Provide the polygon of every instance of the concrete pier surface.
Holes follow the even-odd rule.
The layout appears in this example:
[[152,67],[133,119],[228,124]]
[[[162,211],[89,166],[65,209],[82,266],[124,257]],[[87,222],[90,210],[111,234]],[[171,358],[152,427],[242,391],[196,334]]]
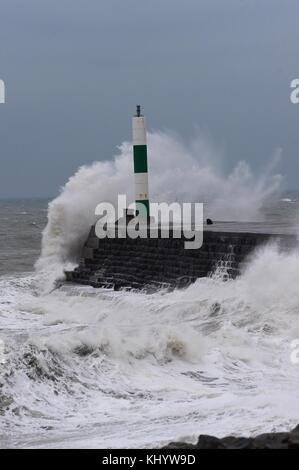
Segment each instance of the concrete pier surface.
[[299,236],[299,224],[293,223],[288,222],[290,221],[281,222],[283,221],[275,222],[246,222],[224,221],[215,221],[213,225],[209,225],[208,230],[211,231],[221,232],[252,233],[261,233],[269,235],[290,235],[294,237]]

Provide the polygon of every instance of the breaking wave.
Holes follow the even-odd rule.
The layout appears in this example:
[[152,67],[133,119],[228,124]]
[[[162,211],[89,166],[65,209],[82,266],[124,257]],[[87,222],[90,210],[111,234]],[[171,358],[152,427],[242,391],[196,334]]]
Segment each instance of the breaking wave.
[[274,244],[258,249],[240,278],[224,282],[216,276],[201,279],[186,289],[169,292],[160,291],[150,295],[131,292],[118,292],[75,286],[64,286],[50,294],[38,297],[32,287],[34,278],[13,278],[0,281],[5,297],[1,297],[1,319],[5,330],[5,362],[2,366],[0,397],[1,443],[13,447],[129,447],[162,445],[171,440],[182,438],[192,439],[201,432],[221,436],[229,434],[257,434],[263,432],[288,430],[295,426],[299,417],[298,392],[299,381],[298,366],[291,363],[291,341],[299,336],[298,305],[299,255],[297,251],[282,254]]
[[[150,165],[149,182],[151,199],[155,201],[202,202],[207,203],[206,215],[219,220],[255,220],[261,216],[259,212],[264,202],[280,188],[281,176],[273,174],[273,169],[279,156],[278,151],[270,165],[257,175],[254,175],[246,162],[240,161],[228,174],[221,170],[221,153],[215,149],[211,143],[201,137],[186,145],[176,136],[170,133],[155,132],[148,135],[150,154]],[[130,143],[125,142],[119,148],[119,153],[113,160],[97,162],[89,166],[83,166],[68,181],[57,198],[49,204],[48,223],[43,234],[41,257],[36,265],[40,278],[48,290],[56,279],[63,278],[63,270],[77,261],[79,251],[93,221],[95,208],[98,203],[103,201],[115,203],[118,194],[126,194],[129,203],[133,201],[133,195],[131,190],[134,186],[132,167],[132,148]]]

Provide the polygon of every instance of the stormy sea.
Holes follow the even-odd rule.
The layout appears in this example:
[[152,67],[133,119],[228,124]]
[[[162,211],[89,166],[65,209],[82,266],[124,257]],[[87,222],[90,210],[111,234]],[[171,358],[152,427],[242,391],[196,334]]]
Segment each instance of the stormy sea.
[[[288,431],[296,426],[299,416],[299,365],[291,361],[292,341],[299,338],[299,252],[281,253],[273,243],[256,252],[244,271],[236,280],[223,279],[217,271],[207,278],[198,279],[191,287],[170,292],[162,290],[153,293],[107,290],[63,284],[63,269],[76,264],[76,257],[90,226],[96,201],[109,200],[111,195],[129,186],[123,174],[131,174],[130,145],[125,142],[113,162],[100,162],[80,169],[68,182],[54,202],[42,199],[24,200],[1,200],[0,208],[0,448],[127,448],[164,446],[170,441],[182,439],[193,442],[200,433],[221,437],[229,434],[253,436],[263,432]],[[242,162],[224,178],[205,163],[197,164],[191,154],[199,149],[182,149],[172,136],[150,135],[153,155],[151,188],[153,197],[169,200],[188,198],[196,201],[212,187],[217,187],[219,192],[208,195],[207,214],[217,219],[235,220],[239,218],[264,221],[275,225],[276,229],[292,223],[294,230],[299,226],[299,192],[278,193],[280,178],[267,168],[259,180],[251,174],[249,168]],[[161,171],[161,164],[169,169],[169,161],[184,151],[186,168]],[[165,157],[162,163],[157,163],[160,151]],[[190,187],[199,188],[190,193]]]

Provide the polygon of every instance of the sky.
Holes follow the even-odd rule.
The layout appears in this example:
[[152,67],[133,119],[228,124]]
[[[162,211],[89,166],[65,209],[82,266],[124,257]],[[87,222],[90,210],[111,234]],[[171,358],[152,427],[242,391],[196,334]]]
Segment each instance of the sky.
[[247,160],[257,174],[279,147],[283,150],[279,170],[285,177],[285,186],[299,190],[299,106],[290,103],[290,82],[299,76],[299,0],[25,0],[0,0],[0,77],[6,84],[6,104],[0,104],[0,197],[54,197],[66,181],[81,165],[112,158],[123,141],[131,139],[131,117],[137,103],[141,103],[151,130],[171,130],[187,141],[199,132],[204,132],[224,150],[224,167],[228,170],[239,160]]

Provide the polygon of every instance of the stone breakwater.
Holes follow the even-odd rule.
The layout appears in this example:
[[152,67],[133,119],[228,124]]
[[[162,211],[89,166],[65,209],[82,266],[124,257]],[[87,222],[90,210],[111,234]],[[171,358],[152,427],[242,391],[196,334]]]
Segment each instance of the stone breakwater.
[[299,449],[299,424],[298,426],[290,432],[267,433],[259,435],[255,437],[238,437],[230,436],[220,439],[216,437],[207,435],[200,435],[196,443],[192,444],[184,442],[172,442],[163,448],[166,449],[196,449],[200,450],[217,449],[264,449]]
[[194,282],[197,278],[209,276],[217,270],[223,276],[235,278],[246,263],[250,254],[257,248],[273,239],[281,245],[283,250],[295,246],[297,239],[292,235],[281,235],[258,233],[234,232],[227,232],[211,230],[204,231],[203,246],[196,250],[184,248],[184,238],[141,238],[134,239],[126,238],[110,238],[100,239],[95,236],[95,229],[93,225],[83,248],[79,265],[74,271],[66,273],[67,280],[71,282],[99,287],[112,288],[116,290],[124,288],[142,289],[171,288],[184,287]]

